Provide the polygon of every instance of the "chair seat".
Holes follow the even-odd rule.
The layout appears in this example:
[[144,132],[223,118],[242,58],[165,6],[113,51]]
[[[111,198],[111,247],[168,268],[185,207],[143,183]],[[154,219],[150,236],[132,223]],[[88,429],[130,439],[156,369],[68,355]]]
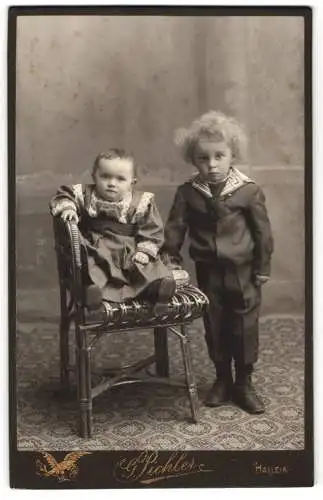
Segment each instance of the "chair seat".
[[144,327],[164,326],[181,323],[190,322],[202,316],[203,313],[208,304],[208,300],[205,294],[191,284],[177,285],[175,294],[169,302],[166,312],[157,316],[153,314],[153,305],[143,300],[132,300],[120,303],[108,302],[104,301],[102,307],[96,311],[85,310],[84,318],[84,322],[88,325],[92,323],[104,325],[106,330],[115,330],[119,329],[123,330]]

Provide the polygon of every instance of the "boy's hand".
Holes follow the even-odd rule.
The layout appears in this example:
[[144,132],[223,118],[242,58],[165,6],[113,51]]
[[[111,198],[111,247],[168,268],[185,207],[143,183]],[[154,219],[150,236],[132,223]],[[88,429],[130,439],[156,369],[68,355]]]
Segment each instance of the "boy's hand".
[[263,275],[256,275],[255,278],[255,285],[257,286],[261,286],[267,282],[270,279],[269,276]]
[[143,264],[147,264],[149,261],[149,257],[146,253],[138,251],[139,252],[136,252],[133,258],[134,261]]
[[61,218],[65,221],[73,221],[77,223],[78,223],[79,219],[77,214],[74,210],[70,209],[66,209],[68,210],[64,210],[61,214]]

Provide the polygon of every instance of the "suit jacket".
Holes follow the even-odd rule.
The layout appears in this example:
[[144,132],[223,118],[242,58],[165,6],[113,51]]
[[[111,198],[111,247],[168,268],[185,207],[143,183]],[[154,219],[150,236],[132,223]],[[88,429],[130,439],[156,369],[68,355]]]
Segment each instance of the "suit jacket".
[[273,240],[270,222],[267,213],[263,191],[257,184],[236,169],[232,169],[228,178],[221,192],[217,194],[212,193],[208,185],[198,176],[180,186],[177,190],[165,229],[165,242],[163,248],[163,253],[168,255],[172,263],[181,263],[180,251],[188,230],[190,242],[189,252],[192,259],[196,261],[207,261],[211,263],[216,260],[230,261],[236,265],[251,262],[255,274],[270,275],[270,262],[273,249]]

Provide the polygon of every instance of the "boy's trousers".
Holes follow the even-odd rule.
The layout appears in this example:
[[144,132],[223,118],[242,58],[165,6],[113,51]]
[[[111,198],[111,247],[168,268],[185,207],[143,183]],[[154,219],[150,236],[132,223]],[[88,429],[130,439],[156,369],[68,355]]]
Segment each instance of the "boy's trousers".
[[228,262],[218,261],[214,263],[206,262],[195,262],[198,287],[208,296],[210,303],[209,307],[204,317],[204,322],[206,334],[206,340],[210,357],[216,366],[220,366],[234,359],[237,366],[249,365],[255,363],[258,357],[258,346],[259,342],[258,327],[259,312],[261,300],[261,288],[254,285],[254,279],[250,263],[238,266]]

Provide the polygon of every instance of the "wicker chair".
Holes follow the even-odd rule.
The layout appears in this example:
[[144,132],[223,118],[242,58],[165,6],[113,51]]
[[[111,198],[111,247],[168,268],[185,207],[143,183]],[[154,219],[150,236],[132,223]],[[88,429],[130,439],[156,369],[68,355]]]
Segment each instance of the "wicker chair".
[[[175,295],[170,302],[166,316],[154,317],[152,313],[152,306],[143,301],[135,300],[123,303],[104,303],[99,310],[91,311],[84,307],[82,278],[86,264],[86,250],[82,244],[78,226],[72,222],[64,222],[60,217],[53,217],[54,231],[60,290],[60,378],[62,391],[68,393],[70,389],[70,371],[76,371],[76,385],[79,410],[79,429],[81,437],[88,438],[92,436],[92,400],[108,388],[128,383],[141,382],[154,382],[185,386],[188,390],[192,419],[197,422],[199,408],[197,390],[193,372],[187,325],[202,315],[208,303],[206,296],[199,290],[190,284],[178,283]],[[152,355],[134,364],[106,371],[98,384],[92,387],[91,351],[100,337],[106,335],[153,328],[155,349]],[[167,339],[167,331],[176,335],[181,345],[186,381],[186,385],[170,380],[169,375],[169,365]],[[75,328],[75,366],[71,366],[70,357],[70,326],[73,321]],[[134,376],[134,374],[154,363],[155,363],[155,376]]]

